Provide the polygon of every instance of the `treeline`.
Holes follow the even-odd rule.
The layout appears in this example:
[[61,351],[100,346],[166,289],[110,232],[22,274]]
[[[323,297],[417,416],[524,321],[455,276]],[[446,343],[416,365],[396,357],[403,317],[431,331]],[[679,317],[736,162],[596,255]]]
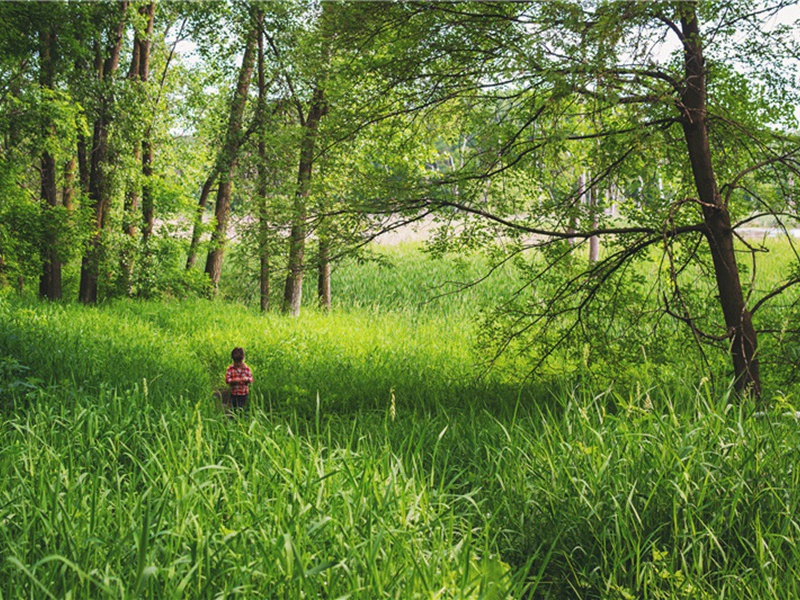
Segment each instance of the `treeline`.
[[[315,273],[319,305],[331,307],[331,265],[386,230],[429,217],[442,224],[430,245],[435,252],[484,252],[497,268],[514,261],[525,275],[516,292],[484,325],[499,353],[544,340],[536,365],[562,344],[596,343],[612,329],[626,302],[643,315],[675,318],[699,344],[710,343],[729,352],[738,391],[761,394],[759,332],[752,315],[800,282],[800,267],[765,285],[743,261],[755,265],[764,248],[743,239],[738,230],[758,219],[785,231],[797,217],[798,142],[796,128],[798,36],[785,21],[785,2],[670,3],[404,3],[298,2],[98,2],[2,3],[0,43],[0,282],[20,288],[36,281],[42,298],[63,297],[62,266],[80,262],[79,300],[88,304],[115,295],[215,293],[225,272],[252,283],[263,311],[274,305],[295,316],[302,308],[304,277]],[[769,317],[761,333],[781,331],[783,343],[796,343],[796,333]],[[660,256],[653,279],[643,278],[636,264]],[[230,235],[238,236],[236,269],[225,264]]]

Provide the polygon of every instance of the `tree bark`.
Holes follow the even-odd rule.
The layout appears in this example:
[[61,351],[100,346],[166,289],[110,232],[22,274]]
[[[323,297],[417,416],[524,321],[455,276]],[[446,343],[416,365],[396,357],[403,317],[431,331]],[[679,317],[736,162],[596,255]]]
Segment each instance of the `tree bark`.
[[260,31],[259,27],[255,26],[249,31],[236,89],[233,97],[225,144],[219,156],[217,169],[219,182],[215,206],[216,226],[212,233],[210,247],[206,260],[205,271],[209,276],[216,291],[220,277],[225,247],[227,240],[227,228],[230,211],[231,177],[242,142],[242,124],[244,111],[255,62],[256,46]]
[[[58,235],[54,225],[50,220],[50,210],[58,205],[56,178],[56,159],[49,151],[43,150],[40,160],[41,177],[40,178],[41,196],[44,209],[45,230],[43,238],[43,248],[42,252],[43,268],[39,283],[39,297],[50,299],[61,299],[62,292],[61,262],[57,252]],[[55,67],[56,35],[51,26],[46,30],[40,31],[39,38],[40,72],[40,85],[46,89],[53,89],[55,84]],[[55,136],[53,124],[49,122],[43,125],[45,139],[51,139]]]
[[[102,233],[107,223],[111,197],[111,189],[108,173],[110,169],[109,158],[109,129],[112,117],[113,94],[109,91],[103,91],[100,98],[98,113],[94,123],[93,132],[88,194],[94,213],[94,224],[95,230],[82,260],[79,295],[79,301],[88,304],[96,303],[98,298],[98,284],[100,261],[103,250]],[[98,79],[104,86],[110,86],[118,69],[124,30],[127,0],[119,3],[120,16],[117,26],[110,33],[109,45],[104,56],[97,45],[95,65]]]
[[288,271],[284,292],[282,311],[295,316],[299,315],[302,302],[302,295],[305,243],[307,232],[307,200],[310,188],[314,159],[315,144],[321,118],[326,112],[324,93],[321,87],[317,87],[313,93],[308,114],[303,125],[303,136],[301,144],[297,184],[290,237]]
[[735,256],[734,239],[729,212],[719,193],[712,161],[707,125],[707,95],[704,60],[695,3],[682,5],[681,25],[683,37],[686,83],[678,107],[681,112],[681,119],[696,188],[702,209],[705,231],[712,257],[719,299],[730,340],[730,349],[734,370],[734,387],[739,394],[760,397],[761,385],[757,352],[757,336],[745,301]]

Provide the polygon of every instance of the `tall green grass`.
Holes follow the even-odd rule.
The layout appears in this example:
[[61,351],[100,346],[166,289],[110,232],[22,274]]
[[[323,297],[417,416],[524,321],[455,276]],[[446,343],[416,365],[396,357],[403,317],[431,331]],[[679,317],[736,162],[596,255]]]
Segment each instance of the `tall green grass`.
[[294,411],[254,411],[231,422],[209,403],[192,405],[179,396],[157,408],[143,389],[65,396],[40,390],[6,408],[1,437],[0,482],[0,583],[4,597],[207,597],[260,595],[274,597],[485,597],[710,598],[795,597],[799,591],[797,422],[778,411],[756,416],[724,399],[709,398],[702,389],[650,405],[647,397],[567,395],[540,409],[522,408],[499,417],[479,408],[442,408],[425,416],[397,409],[343,415],[320,408],[309,418]]
[[[327,316],[310,310],[297,320],[260,314],[242,305],[211,301],[157,302],[120,301],[94,308],[0,297],[0,596],[4,598],[252,597],[451,598],[790,598],[800,596],[798,425],[792,393],[774,394],[771,408],[761,411],[700,381],[659,381],[659,370],[644,364],[638,386],[594,389],[573,379],[524,383],[491,373],[478,380],[472,334],[477,296],[467,303],[445,297],[438,308],[420,301],[416,285],[397,295],[406,299],[392,310],[390,281],[378,272],[351,278],[353,302]],[[210,392],[221,382],[233,345],[244,345],[256,377],[248,413],[230,420],[216,406]],[[431,279],[424,260],[402,262],[402,251],[396,260],[420,281],[445,281],[448,270]]]

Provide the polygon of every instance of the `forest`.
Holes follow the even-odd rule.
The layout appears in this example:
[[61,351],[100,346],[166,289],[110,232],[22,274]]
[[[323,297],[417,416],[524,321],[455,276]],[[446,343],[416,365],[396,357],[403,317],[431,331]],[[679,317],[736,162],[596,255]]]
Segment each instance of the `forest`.
[[[455,2],[301,0],[249,1],[0,1],[0,534],[0,598],[256,597],[393,598],[788,598],[800,596],[800,433],[800,67],[800,4],[790,0]],[[254,377],[246,410],[232,413],[220,402],[233,347],[243,347]]]

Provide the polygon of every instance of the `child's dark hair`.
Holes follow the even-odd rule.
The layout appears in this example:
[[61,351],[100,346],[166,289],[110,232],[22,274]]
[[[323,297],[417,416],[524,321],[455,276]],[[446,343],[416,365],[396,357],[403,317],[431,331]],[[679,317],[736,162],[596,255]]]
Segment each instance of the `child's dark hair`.
[[244,349],[240,347],[237,347],[232,350],[231,355],[232,358],[235,363],[241,363],[244,359],[245,354]]

